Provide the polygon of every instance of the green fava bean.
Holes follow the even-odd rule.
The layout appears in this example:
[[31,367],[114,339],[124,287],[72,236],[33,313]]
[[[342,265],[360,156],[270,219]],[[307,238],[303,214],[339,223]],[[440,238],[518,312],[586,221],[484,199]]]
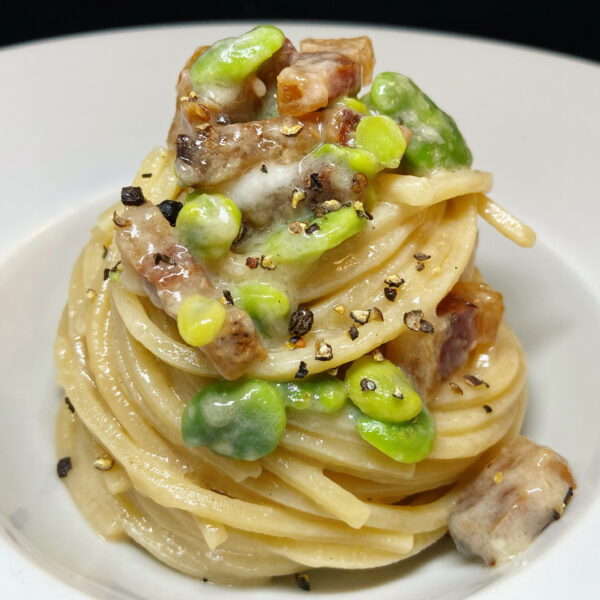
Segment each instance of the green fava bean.
[[190,76],[193,86],[197,90],[204,84],[216,83],[221,84],[237,84],[253,73],[282,46],[284,39],[283,33],[276,27],[269,25],[261,25],[236,38],[226,38],[215,43],[199,57],[190,68]]
[[246,311],[262,334],[273,336],[280,330],[285,330],[290,309],[289,297],[282,291],[268,284],[256,282],[243,285],[238,288],[235,301],[236,305]]
[[286,406],[299,410],[308,410],[321,413],[330,414],[339,411],[345,404],[347,395],[344,383],[335,377],[325,374],[321,374],[299,381],[279,383],[275,384],[281,395]]
[[258,380],[243,380],[239,381],[219,381],[205,387],[189,401],[183,412],[182,421],[182,435],[185,444],[190,447],[207,446],[217,454],[240,460],[253,461],[269,454],[277,447],[286,425],[285,406],[277,389],[269,382]]
[[407,147],[406,140],[402,131],[396,122],[390,117],[383,115],[378,115],[374,116],[365,116],[358,124],[355,135],[355,141],[356,145],[369,151],[375,155],[382,167],[394,169],[398,167],[401,159]]
[[422,404],[420,398],[401,369],[388,360],[376,362],[369,354],[355,361],[348,370],[345,377],[345,383],[348,394],[353,403],[364,413],[374,419],[395,423],[406,421],[418,415],[421,410]]
[[399,462],[406,463],[414,463],[422,461],[431,453],[435,440],[436,430],[435,421],[427,408],[423,406],[419,414],[415,417],[402,423],[392,423],[379,421],[368,416],[354,408],[352,414],[357,431],[363,439],[386,455]]
[[225,254],[239,233],[241,222],[241,212],[234,202],[222,194],[206,194],[190,193],[177,217],[176,229],[181,239],[195,257],[201,261],[212,261]]
[[413,136],[404,155],[402,163],[408,172],[420,172],[440,168],[454,169],[471,165],[472,155],[454,120],[442,110],[407,77],[398,73],[386,72],[376,76],[369,94],[363,100],[372,108],[381,113],[401,122],[412,130]]
[[265,254],[271,255],[276,263],[288,264],[295,263],[309,264],[317,260],[324,252],[337,246],[347,239],[360,232],[365,226],[365,219],[359,217],[353,207],[345,207],[311,221],[307,229],[316,224],[318,228],[309,234],[303,233],[296,234],[289,231],[288,227],[276,231],[269,236],[265,243]]
[[326,143],[321,146],[312,152],[308,157],[331,162],[337,165],[344,165],[350,170],[364,175],[369,178],[373,177],[382,170],[382,166],[379,162],[374,154],[365,148],[354,148],[331,143]]

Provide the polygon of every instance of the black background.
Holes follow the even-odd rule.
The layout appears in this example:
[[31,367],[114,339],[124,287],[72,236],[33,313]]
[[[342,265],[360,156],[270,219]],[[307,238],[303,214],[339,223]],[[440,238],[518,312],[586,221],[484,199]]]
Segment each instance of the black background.
[[266,22],[278,20],[300,19],[307,21],[362,22],[404,26],[461,33],[516,42],[600,61],[600,0],[572,0],[563,3],[526,0],[520,2],[473,0],[457,2],[433,0],[378,0],[346,1],[234,0],[183,0],[117,2],[110,0],[103,2],[70,1],[62,2],[14,1],[0,0],[0,46],[67,34],[112,28],[161,23],[202,22],[212,20],[251,19]]

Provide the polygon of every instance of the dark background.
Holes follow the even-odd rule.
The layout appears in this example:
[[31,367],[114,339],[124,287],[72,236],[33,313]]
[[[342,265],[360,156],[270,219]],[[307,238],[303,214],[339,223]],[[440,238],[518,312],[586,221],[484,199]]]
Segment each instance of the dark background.
[[115,2],[69,1],[62,2],[14,1],[0,0],[0,46],[67,34],[111,28],[162,23],[200,22],[212,20],[251,19],[265,22],[288,19],[299,19],[311,21],[362,22],[404,26],[469,34],[535,46],[600,61],[600,0],[571,0],[563,3],[540,0],[504,1],[467,0],[459,2],[432,0],[375,0],[347,1],[233,0],[184,0]]

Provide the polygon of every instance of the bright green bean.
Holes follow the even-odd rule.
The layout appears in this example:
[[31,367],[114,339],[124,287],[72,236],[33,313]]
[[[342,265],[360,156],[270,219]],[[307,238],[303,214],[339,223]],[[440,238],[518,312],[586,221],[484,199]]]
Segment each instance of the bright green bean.
[[277,446],[286,426],[285,406],[279,393],[273,385],[261,380],[243,380],[239,381],[219,381],[205,387],[189,401],[183,412],[182,421],[182,434],[184,442],[187,446],[209,446],[214,453],[236,459],[251,461],[270,454]]
[[276,333],[287,329],[287,322],[290,310],[290,303],[287,294],[275,287],[265,283],[254,282],[242,285],[238,288],[235,298],[235,304],[247,312],[252,319],[261,334],[273,337]]
[[203,296],[199,294],[193,294],[184,299],[179,309],[177,316],[177,324],[179,333],[186,343],[192,346],[201,347],[211,342],[216,337],[222,326],[226,317],[226,313],[225,309],[217,300]]
[[241,212],[234,202],[222,194],[208,194],[190,193],[177,217],[176,228],[183,242],[197,259],[201,261],[212,261],[225,254],[239,233],[241,222]]
[[339,411],[345,404],[347,397],[346,389],[342,381],[328,374],[320,374],[300,381],[277,383],[275,384],[281,395],[286,406],[299,410],[308,410],[316,412],[330,414]]
[[436,431],[435,422],[431,414],[424,405],[419,414],[410,420],[400,423],[390,423],[377,420],[366,415],[356,408],[351,411],[357,431],[362,438],[386,455],[397,461],[404,463],[414,463],[422,461],[430,454],[434,444]]
[[396,122],[391,118],[384,115],[377,115],[373,116],[366,116],[362,118],[357,127],[355,135],[355,142],[357,146],[373,153],[382,167],[394,169],[398,167],[402,157],[407,147],[406,140],[402,131]]
[[376,76],[369,94],[363,99],[371,108],[404,124],[412,130],[413,136],[401,162],[408,172],[418,173],[438,168],[454,169],[471,166],[472,155],[454,120],[442,110],[407,77],[397,73],[387,72]]
[[311,158],[323,161],[328,161],[333,163],[337,166],[342,165],[354,172],[361,173],[367,177],[371,178],[381,171],[383,167],[378,161],[376,156],[368,150],[363,148],[354,148],[331,143],[326,143],[314,150],[307,158]]
[[193,86],[197,91],[203,84],[237,84],[253,73],[282,46],[284,39],[283,33],[276,27],[269,25],[261,25],[236,38],[226,38],[215,43],[207,50],[199,56],[190,69],[190,76]]
[[353,207],[344,207],[334,212],[331,212],[310,222],[308,228],[317,224],[318,228],[309,234],[305,233],[291,233],[287,226],[272,233],[265,242],[265,254],[271,255],[275,263],[290,264],[290,263],[309,264],[317,260],[324,252],[337,246],[347,239],[362,231],[365,225],[365,219],[358,216]]
[[416,416],[421,410],[421,400],[408,379],[401,369],[388,360],[377,362],[369,355],[365,355],[353,363],[346,373],[345,379],[346,389],[351,400],[362,412],[375,419],[383,421],[396,423],[406,421]]

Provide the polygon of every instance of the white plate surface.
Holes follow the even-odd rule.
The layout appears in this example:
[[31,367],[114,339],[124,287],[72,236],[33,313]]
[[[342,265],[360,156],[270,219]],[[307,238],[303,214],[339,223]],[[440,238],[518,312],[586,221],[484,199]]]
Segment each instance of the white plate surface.
[[[103,541],[88,529],[56,476],[53,437],[55,415],[62,397],[54,382],[52,342],[65,295],[71,266],[98,212],[117,198],[121,187],[128,184],[147,151],[165,139],[174,105],[174,86],[179,68],[195,46],[247,30],[249,25],[237,24],[155,28],[77,37],[17,47],[0,52],[0,203],[0,307],[0,372],[2,408],[0,431],[0,597],[10,599],[144,598],[148,600],[206,598],[285,599],[302,593],[286,580],[261,589],[234,590],[203,584],[168,570],[133,546]],[[456,37],[364,26],[290,25],[283,28],[290,38],[371,35],[375,45],[378,71],[395,70],[408,74],[457,120],[474,153],[475,166],[495,173],[494,198],[536,228],[539,242],[531,251],[514,247],[483,223],[478,264],[494,286],[505,294],[508,319],[522,339],[528,357],[530,402],[524,432],[570,459],[579,487],[565,517],[546,531],[518,563],[496,570],[465,561],[445,542],[407,563],[371,572],[312,575],[313,597],[332,596],[365,600],[462,598],[472,594],[479,600],[514,598],[598,598],[600,591],[597,563],[600,526],[600,367],[600,245],[597,234],[600,213],[597,183],[600,127],[600,68],[590,63],[523,48]]]

